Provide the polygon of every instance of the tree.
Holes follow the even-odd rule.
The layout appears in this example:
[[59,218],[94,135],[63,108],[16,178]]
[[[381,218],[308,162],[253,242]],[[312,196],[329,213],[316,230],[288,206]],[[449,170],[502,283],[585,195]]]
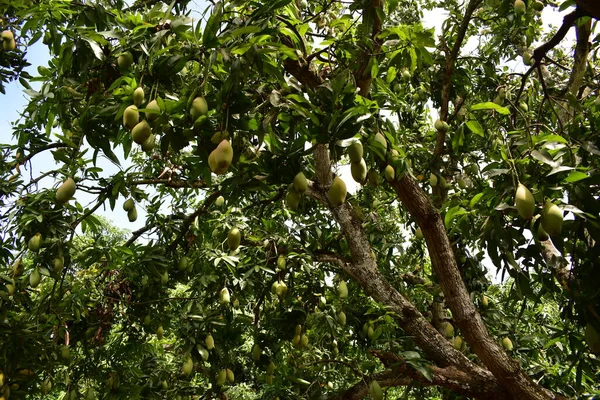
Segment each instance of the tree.
[[[41,1],[15,11],[14,34],[33,42],[43,36],[53,59],[34,79],[41,83],[14,129],[15,144],[2,146],[2,272],[0,345],[3,397],[38,398],[40,393],[72,399],[85,390],[86,398],[209,398],[382,398],[381,390],[393,398],[553,399],[597,394],[600,296],[595,285],[599,278],[598,171],[597,39],[590,42],[596,5],[582,0],[553,37],[542,37],[541,8],[555,6],[530,0],[524,9],[508,0],[433,1],[217,1],[206,10],[204,23],[194,23],[187,2],[135,2],[62,3]],[[94,215],[99,208],[125,209],[131,222],[145,209],[145,224],[124,239]],[[421,24],[422,11],[440,6],[449,15],[440,38]],[[22,173],[49,151],[56,162],[36,177]],[[573,24],[578,35],[573,55],[557,46]],[[507,283],[493,286],[486,274],[486,255]],[[514,73],[504,63],[522,59],[531,66]],[[113,174],[98,166],[102,156],[120,167]],[[438,110],[439,120],[432,124],[431,109]],[[82,206],[84,196],[94,198],[92,205]],[[360,187],[348,194],[352,179]],[[36,186],[51,179],[53,187]]]

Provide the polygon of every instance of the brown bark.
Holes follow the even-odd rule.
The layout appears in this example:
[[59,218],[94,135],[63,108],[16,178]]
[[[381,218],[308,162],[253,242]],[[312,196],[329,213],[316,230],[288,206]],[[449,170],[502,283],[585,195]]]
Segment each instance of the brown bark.
[[576,34],[577,40],[575,49],[573,66],[567,88],[568,92],[572,95],[576,96],[578,92],[585,74],[590,47],[589,40],[591,32],[592,21],[590,20],[580,25],[576,25]]
[[580,7],[584,9],[589,15],[597,19],[600,19],[600,3],[596,0],[575,0],[576,4]]

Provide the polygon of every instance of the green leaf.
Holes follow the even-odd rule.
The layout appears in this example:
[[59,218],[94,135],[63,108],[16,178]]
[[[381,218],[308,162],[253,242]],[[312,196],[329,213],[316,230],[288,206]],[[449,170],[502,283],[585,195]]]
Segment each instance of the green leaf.
[[479,136],[484,137],[484,131],[478,121],[474,120],[470,120],[466,122],[467,127],[471,130],[471,131]]
[[474,105],[470,107],[470,111],[487,110],[494,110],[503,115],[510,115],[510,110],[495,103],[491,102],[482,102],[484,103],[479,103]]
[[590,177],[586,174],[582,172],[576,171],[575,171],[570,174],[564,179],[563,178],[563,182],[567,183],[571,183],[579,181]]

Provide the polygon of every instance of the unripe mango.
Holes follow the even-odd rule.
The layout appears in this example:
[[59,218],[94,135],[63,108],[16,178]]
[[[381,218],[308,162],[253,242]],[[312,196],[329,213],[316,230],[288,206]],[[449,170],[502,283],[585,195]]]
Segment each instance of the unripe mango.
[[129,69],[133,62],[133,57],[131,53],[129,52],[125,52],[118,56],[117,62],[118,66],[121,70],[125,70]]
[[211,334],[210,333],[206,336],[205,340],[205,344],[208,350],[212,350],[214,347],[214,340]]
[[152,132],[151,128],[146,119],[142,121],[135,125],[132,131],[132,138],[134,142],[141,145],[151,136]]
[[137,211],[135,207],[133,207],[130,211],[129,210],[127,214],[129,222],[135,222],[137,219],[137,215],[138,217]]
[[463,340],[460,336],[456,336],[452,341],[452,346],[457,350],[461,350],[461,349],[463,345]]
[[145,95],[144,89],[141,87],[139,87],[135,89],[133,95],[133,101],[136,106],[137,106],[143,103]]
[[303,193],[307,190],[308,186],[308,182],[305,176],[302,172],[300,172],[294,177],[293,182],[293,186],[295,190],[299,193]]
[[378,186],[379,180],[379,173],[374,169],[370,169],[368,172],[367,177],[368,175],[368,181],[371,186],[376,187]]
[[513,349],[513,345],[511,340],[507,337],[503,338],[501,343],[505,350],[510,351],[514,350]]
[[164,330],[162,326],[159,326],[156,331],[156,336],[157,334],[158,339],[162,339],[164,336]]
[[515,14],[520,15],[525,13],[526,11],[526,5],[524,1],[522,0],[515,0],[514,4],[514,8]]
[[129,211],[135,207],[134,199],[130,198],[124,202],[123,205],[123,210],[125,211]]
[[226,369],[226,378],[229,383],[234,383],[235,377],[233,371],[230,369]]
[[390,182],[394,180],[395,176],[395,171],[392,165],[387,165],[384,171],[384,175],[386,179],[386,180]]
[[31,251],[36,252],[40,249],[42,242],[42,237],[41,233],[37,233],[29,239],[28,245],[28,249]]
[[74,195],[76,191],[76,184],[72,178],[68,178],[61,184],[57,190],[56,194],[56,198],[57,202],[61,203],[65,203],[69,201]]
[[515,205],[520,216],[524,219],[528,220],[532,218],[534,214],[535,206],[535,202],[534,198],[532,194],[527,187],[520,183],[519,183],[516,191],[515,198]]
[[422,240],[423,239],[423,235],[422,230],[420,227],[415,230],[415,236],[418,240]]
[[432,173],[431,172],[429,182],[432,187],[436,186],[438,182],[438,179],[436,175]]
[[543,208],[541,216],[541,224],[546,233],[551,236],[555,236],[560,235],[562,229],[563,219],[563,212],[559,207],[547,200]]
[[161,110],[156,100],[153,100],[147,104],[145,108],[148,110],[154,111],[156,112],[146,112],[145,115],[148,120],[154,120],[158,118],[160,114]]
[[344,312],[342,310],[337,316],[338,322],[341,326],[345,326],[346,324],[346,316]]
[[483,295],[481,299],[481,305],[484,307],[488,307],[489,303],[489,298],[487,296]]
[[215,201],[215,205],[218,207],[220,207],[224,205],[225,200],[223,196],[219,196]]
[[358,163],[362,160],[363,156],[363,147],[361,142],[359,141],[354,141],[348,148],[348,155],[351,161],[351,162]]
[[226,382],[227,377],[227,373],[225,369],[223,369],[219,371],[219,372],[216,379],[216,384],[220,386],[224,385]]
[[585,329],[584,338],[591,352],[595,354],[600,354],[600,334],[591,323],[587,323]]
[[277,259],[277,266],[279,270],[285,270],[286,268],[286,258],[284,255],[280,254]]
[[344,203],[346,198],[347,192],[346,185],[342,179],[336,176],[333,181],[329,190],[328,195],[329,200],[334,207],[339,206]]
[[379,384],[376,380],[372,380],[369,386],[369,393],[372,399],[373,400],[382,400],[383,398],[383,392]]
[[348,296],[348,288],[346,282],[342,280],[339,284],[338,287],[338,293],[340,298],[343,299],[347,298]]
[[442,119],[437,119],[434,124],[434,128],[439,131],[445,132],[447,130],[445,124],[444,126],[444,121],[440,120]]
[[185,256],[182,256],[179,261],[178,264],[178,269],[182,271],[184,271],[188,269],[189,263],[189,258]]
[[356,182],[361,184],[364,183],[367,177],[367,167],[364,159],[360,159],[360,161],[358,162],[351,162],[351,174],[353,178]]
[[32,272],[29,277],[30,285],[32,288],[36,288],[39,284],[42,278],[38,268],[36,267]]
[[228,290],[225,286],[219,293],[220,301],[221,304],[225,305],[230,303],[230,295]]
[[57,273],[59,273],[62,271],[64,264],[64,258],[62,257],[57,257],[53,259],[53,271]]
[[142,150],[146,152],[150,152],[155,148],[156,144],[156,136],[152,133],[141,145]]
[[287,194],[285,199],[287,207],[290,209],[295,209],[297,208],[299,204],[301,199],[301,196],[293,187]]
[[538,241],[545,241],[549,239],[549,236],[542,226],[542,224],[540,223],[537,230],[537,237]]
[[300,338],[300,344],[299,342],[300,347],[305,348],[308,346],[308,339],[307,335],[303,334]]
[[235,251],[239,246],[241,241],[241,234],[240,230],[236,227],[233,227],[228,233],[227,239],[228,245],[231,251]]
[[447,338],[452,338],[454,335],[454,328],[452,324],[450,322],[444,321],[442,323],[440,327],[440,332]]
[[193,361],[191,357],[188,357],[186,361],[184,363],[182,369],[182,371],[185,376],[189,376],[193,371],[194,365]]
[[126,129],[131,130],[139,123],[139,113],[137,107],[134,105],[130,105],[124,110],[123,117],[123,124]]
[[199,116],[208,114],[208,105],[206,101],[203,97],[196,97],[193,101],[191,106],[190,113],[193,121],[194,120],[195,121]]
[[385,136],[378,132],[375,136],[374,139],[374,144],[377,149],[385,156],[387,152],[387,142]]
[[225,174],[232,161],[233,157],[233,149],[228,140],[224,138],[219,144],[216,149],[211,152],[208,159],[210,169],[216,174],[218,175]]
[[261,350],[260,346],[256,343],[255,343],[252,349],[252,357],[255,362],[258,362],[260,359],[261,354]]

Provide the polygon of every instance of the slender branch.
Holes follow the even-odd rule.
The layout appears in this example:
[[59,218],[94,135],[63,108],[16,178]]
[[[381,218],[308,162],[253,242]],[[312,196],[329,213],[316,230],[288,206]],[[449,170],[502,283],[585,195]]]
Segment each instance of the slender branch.
[[67,143],[57,142],[56,143],[52,143],[42,147],[38,148],[25,157],[17,159],[16,160],[17,163],[22,165],[29,161],[31,159],[36,155],[47,150],[58,148],[70,147]]
[[581,17],[586,15],[585,11],[578,7],[576,10],[566,15],[563,20],[563,23],[559,29],[551,39],[537,48],[533,51],[534,67],[541,63],[548,52],[559,44],[564,38],[569,30],[573,25],[577,19]]
[[142,179],[131,182],[132,185],[163,185],[174,188],[203,188],[207,187],[206,181],[202,180],[185,181],[166,179]]
[[174,251],[178,244],[187,232],[190,225],[194,222],[197,217],[205,212],[208,208],[217,198],[220,194],[220,191],[215,191],[205,199],[201,207],[191,214],[184,219],[179,233],[176,239],[170,244],[170,249]]

